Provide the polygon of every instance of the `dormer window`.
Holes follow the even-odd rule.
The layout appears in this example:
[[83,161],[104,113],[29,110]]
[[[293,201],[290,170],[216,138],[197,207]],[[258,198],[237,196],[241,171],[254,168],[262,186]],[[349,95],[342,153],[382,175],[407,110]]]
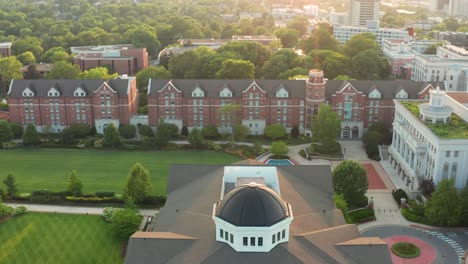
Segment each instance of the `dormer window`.
[[220,97],[232,97],[232,93],[230,89],[226,87],[226,88],[223,89],[220,94]]
[[192,97],[204,97],[204,91],[199,87],[197,87],[192,93]]
[[48,96],[51,97],[57,97],[59,96],[59,92],[54,88],[51,88],[48,92]]
[[22,92],[23,97],[33,97],[34,95],[34,93],[28,88],[26,88],[23,92],[23,94]]
[[285,98],[289,97],[289,93],[288,92],[285,88],[282,88],[278,90],[276,94],[276,97],[279,98]]
[[375,89],[369,94],[369,98],[373,98],[380,99],[381,97],[381,93],[376,89]]
[[79,87],[74,91],[74,96],[77,97],[85,97],[85,93],[84,90]]
[[408,95],[406,91],[402,89],[403,90],[401,90],[397,93],[395,97],[397,98],[395,99],[407,99],[408,97]]

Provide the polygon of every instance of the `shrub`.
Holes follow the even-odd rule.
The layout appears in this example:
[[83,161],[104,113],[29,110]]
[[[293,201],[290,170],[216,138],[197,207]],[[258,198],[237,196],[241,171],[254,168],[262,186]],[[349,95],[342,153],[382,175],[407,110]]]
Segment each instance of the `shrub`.
[[434,183],[432,179],[425,179],[421,182],[419,187],[423,195],[427,197],[431,197],[432,193],[435,191],[435,187]]
[[373,209],[366,208],[364,209],[360,209],[355,211],[349,212],[348,213],[350,220],[354,223],[361,223],[375,220],[375,213]]
[[13,133],[13,137],[17,139],[20,138],[22,138],[24,130],[24,128],[20,125],[16,123],[10,123],[10,126]]
[[203,127],[201,131],[203,138],[208,139],[217,139],[221,136],[218,130],[218,127],[214,125],[208,125],[204,127]]
[[96,192],[95,195],[100,198],[109,197],[113,198],[114,196],[115,198],[115,193],[113,192]]
[[110,222],[111,219],[115,212],[115,211],[120,210],[121,210],[120,208],[108,207],[107,207],[103,209],[103,217],[105,221]]
[[1,204],[0,202],[0,218],[2,218],[8,216],[12,214],[14,209],[11,207],[4,204]]
[[97,139],[99,140],[95,140],[94,143],[94,148],[100,149],[103,148],[103,139]]
[[146,197],[140,202],[140,204],[145,205],[149,205],[157,207],[163,207],[166,201],[166,197],[164,196],[150,195]]
[[421,223],[425,223],[425,219],[424,214],[425,209],[423,208],[413,209],[415,208],[401,208],[401,212],[405,219],[412,222]]
[[156,143],[154,137],[147,137],[145,136],[141,142],[141,143],[138,147],[138,149],[148,150],[149,149],[154,149],[156,147]]
[[272,152],[274,156],[279,156],[286,155],[288,152],[288,148],[287,144],[281,141],[276,141],[272,143],[272,146],[270,150]]
[[138,131],[141,136],[148,137],[153,137],[154,135],[153,130],[147,125],[141,125],[138,127]]
[[222,147],[218,144],[211,141],[207,141],[206,143],[208,147],[208,149],[218,151],[222,149]]
[[30,200],[32,204],[33,203],[40,203],[38,204],[45,203],[50,203],[54,204],[62,202],[66,200],[62,197],[60,196],[31,196]]
[[16,143],[14,142],[3,142],[2,145],[3,149],[15,149],[16,147]]
[[413,244],[408,242],[398,242],[400,243],[395,243],[391,248],[392,252],[396,255],[403,258],[414,258],[419,256],[421,252],[420,248]]
[[23,215],[24,214],[28,211],[26,207],[24,206],[19,206],[17,207],[13,210],[12,215],[17,216]]
[[393,189],[392,194],[394,198],[398,205],[400,205],[401,201],[401,198],[405,198],[407,202],[408,200],[409,202],[409,200],[408,196],[404,190],[400,189],[396,190],[396,191],[394,190]]
[[305,158],[307,157],[306,154],[305,150],[303,149],[302,148],[299,152],[299,156],[300,155]]
[[111,218],[111,227],[122,240],[128,239],[133,233],[137,231],[139,227],[143,217],[139,215],[137,211],[130,209],[123,209],[121,210],[116,210]]
[[136,127],[133,125],[124,125],[119,128],[120,137],[121,136],[126,139],[130,139],[135,137],[136,133]]
[[299,138],[300,134],[300,132],[298,126],[294,126],[291,130],[290,135],[291,133],[291,137],[296,139]]
[[16,197],[15,198],[15,199],[20,200],[27,201],[31,198],[31,194],[29,193],[21,193]]

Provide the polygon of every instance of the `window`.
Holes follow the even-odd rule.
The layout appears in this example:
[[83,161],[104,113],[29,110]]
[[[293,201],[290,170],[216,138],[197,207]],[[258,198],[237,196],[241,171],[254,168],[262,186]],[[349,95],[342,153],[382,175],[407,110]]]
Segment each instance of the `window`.
[[220,229],[220,237],[223,238],[223,233],[224,233],[223,229]]
[[454,151],[454,156],[456,159],[459,155],[459,151]]
[[224,232],[225,240],[227,241],[229,237],[228,234],[228,232],[226,231]]
[[250,237],[250,244],[251,246],[255,246],[255,239],[256,241],[255,237]]
[[450,157],[450,151],[446,151],[446,153],[445,157]]
[[277,235],[277,241],[281,240],[280,239],[280,232],[278,232]]
[[272,243],[273,245],[276,241],[276,239],[275,241],[276,237],[274,233],[272,236]]
[[258,246],[263,246],[263,237],[258,237]]
[[247,237],[243,237],[243,246],[248,246],[248,238]]
[[285,237],[285,230],[282,230],[282,239],[286,238]]
[[233,234],[230,234],[230,243],[234,243],[234,241]]

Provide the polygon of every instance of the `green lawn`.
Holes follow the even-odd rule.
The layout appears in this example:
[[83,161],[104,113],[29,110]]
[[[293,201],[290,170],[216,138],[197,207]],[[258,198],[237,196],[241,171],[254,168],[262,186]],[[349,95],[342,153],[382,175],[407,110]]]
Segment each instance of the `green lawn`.
[[132,167],[136,162],[140,162],[145,168],[149,170],[154,192],[159,195],[166,195],[168,168],[170,164],[227,164],[235,162],[240,158],[220,152],[206,151],[119,151],[93,150],[56,149],[18,149],[14,150],[0,150],[0,164],[1,170],[0,179],[3,183],[8,173],[13,173],[19,186],[19,192],[29,192],[42,189],[61,191],[66,189],[70,171],[76,169],[83,183],[85,193],[92,193],[98,191],[113,191],[117,193],[122,193],[123,186]]
[[78,264],[93,263],[107,263],[114,264],[123,262],[121,255],[121,243],[111,230],[109,225],[100,216],[82,215],[75,215],[44,213],[27,213],[26,215],[10,218],[0,223],[0,263],[6,264],[11,263],[33,263],[42,264],[65,263],[70,264],[74,263]]

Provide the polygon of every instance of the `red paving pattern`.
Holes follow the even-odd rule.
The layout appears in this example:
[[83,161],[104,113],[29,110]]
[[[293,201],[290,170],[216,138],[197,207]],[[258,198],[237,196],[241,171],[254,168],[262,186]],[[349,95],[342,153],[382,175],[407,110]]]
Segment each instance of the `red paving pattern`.
[[372,164],[363,164],[364,168],[367,170],[368,178],[368,189],[387,189],[385,185]]
[[[436,252],[432,246],[426,242],[422,240],[409,236],[394,236],[383,239],[388,245],[392,260],[392,264],[428,264],[433,263],[436,257]],[[391,246],[398,242],[409,242],[414,244],[421,249],[421,253],[419,257],[408,259],[402,258],[395,255],[391,250]]]

